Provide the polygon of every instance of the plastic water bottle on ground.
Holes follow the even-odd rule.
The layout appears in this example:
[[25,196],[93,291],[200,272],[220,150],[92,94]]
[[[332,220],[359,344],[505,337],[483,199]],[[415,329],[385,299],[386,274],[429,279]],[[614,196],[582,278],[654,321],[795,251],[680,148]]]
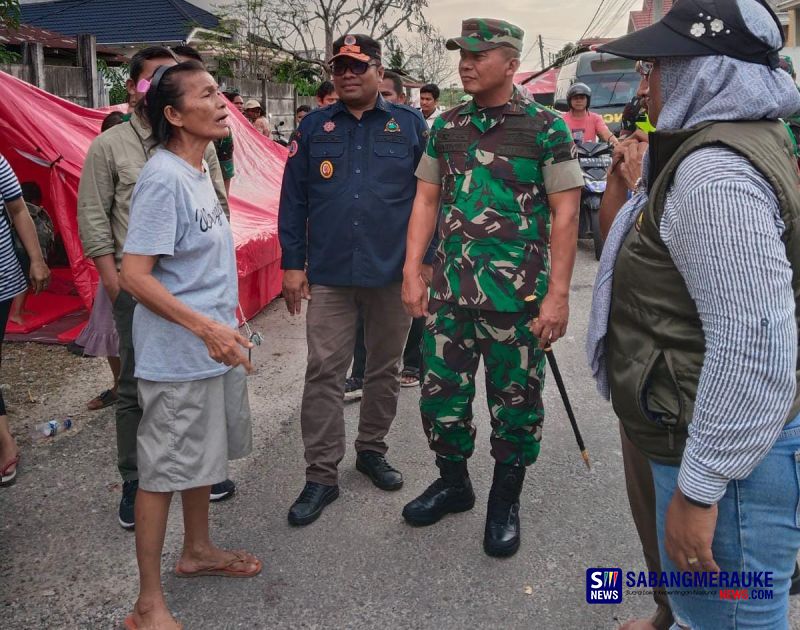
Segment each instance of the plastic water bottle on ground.
[[68,430],[72,427],[72,419],[68,417],[62,421],[54,419],[46,422],[41,423],[35,426],[32,431],[32,437],[35,439],[42,439],[54,436],[58,433]]

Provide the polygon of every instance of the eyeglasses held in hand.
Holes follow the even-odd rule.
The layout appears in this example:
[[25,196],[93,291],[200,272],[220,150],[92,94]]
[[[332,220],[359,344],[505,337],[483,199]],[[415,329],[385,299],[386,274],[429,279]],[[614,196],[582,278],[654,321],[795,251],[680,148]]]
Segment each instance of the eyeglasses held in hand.
[[350,58],[337,58],[331,64],[331,71],[334,76],[342,76],[346,73],[348,69],[355,75],[362,75],[366,73],[369,67],[375,64]]

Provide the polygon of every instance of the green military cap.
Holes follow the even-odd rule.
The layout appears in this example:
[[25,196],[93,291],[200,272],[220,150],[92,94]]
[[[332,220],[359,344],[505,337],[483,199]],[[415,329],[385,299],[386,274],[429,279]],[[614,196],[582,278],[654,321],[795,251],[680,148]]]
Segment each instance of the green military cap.
[[472,52],[479,52],[503,46],[511,47],[521,52],[524,32],[521,28],[506,21],[489,18],[470,18],[462,21],[462,32],[461,37],[447,39],[446,46],[448,50],[463,49]]

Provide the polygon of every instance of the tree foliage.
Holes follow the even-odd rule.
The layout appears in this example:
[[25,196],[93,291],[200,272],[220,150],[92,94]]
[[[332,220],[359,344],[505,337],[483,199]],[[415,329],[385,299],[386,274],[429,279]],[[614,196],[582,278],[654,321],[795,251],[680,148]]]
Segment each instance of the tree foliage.
[[555,66],[560,66],[564,64],[566,60],[575,54],[579,50],[579,46],[574,43],[567,43],[557,52],[555,57],[553,61]]
[[19,25],[20,13],[20,9],[19,0],[0,0],[0,23],[4,26],[14,28]]
[[294,59],[289,59],[275,65],[272,70],[272,80],[281,83],[290,83],[294,85],[298,96],[313,96],[316,92],[317,87],[324,79],[321,69],[317,66],[308,62],[298,61]]
[[[19,0],[0,0],[0,24],[5,27],[16,28],[19,24],[20,13]],[[1,43],[0,46],[0,63],[13,63],[19,61],[19,55],[6,49]]]
[[126,87],[126,80],[129,75],[129,67],[127,63],[116,67],[110,67],[106,61],[98,58],[97,63],[98,71],[103,80],[104,84],[109,87],[109,104],[112,105],[124,104],[128,103],[129,96]]
[[332,45],[337,36],[347,33],[363,33],[387,44],[395,40],[401,30],[419,31],[427,25],[423,12],[429,0],[235,0],[223,9],[223,20],[231,37],[231,47],[239,46],[245,66],[264,57],[266,65],[272,64],[278,55],[281,59],[292,58],[317,65],[327,70],[326,62],[332,55]]
[[456,75],[457,55],[446,49],[445,44],[446,40],[438,29],[430,25],[426,25],[423,29],[410,35],[404,47],[407,59],[405,70],[410,74],[424,83],[434,83],[442,87]]

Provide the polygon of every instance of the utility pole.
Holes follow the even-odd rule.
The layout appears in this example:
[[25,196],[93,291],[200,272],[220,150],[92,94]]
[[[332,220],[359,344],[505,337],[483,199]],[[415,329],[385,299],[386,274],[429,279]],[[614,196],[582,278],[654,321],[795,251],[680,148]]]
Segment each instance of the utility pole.
[[654,23],[660,20],[663,16],[663,0],[653,0],[652,18],[652,22]]
[[540,52],[541,67],[543,70],[546,66],[545,67],[544,56],[544,47],[543,40],[541,34],[539,34],[538,39],[539,46]]

